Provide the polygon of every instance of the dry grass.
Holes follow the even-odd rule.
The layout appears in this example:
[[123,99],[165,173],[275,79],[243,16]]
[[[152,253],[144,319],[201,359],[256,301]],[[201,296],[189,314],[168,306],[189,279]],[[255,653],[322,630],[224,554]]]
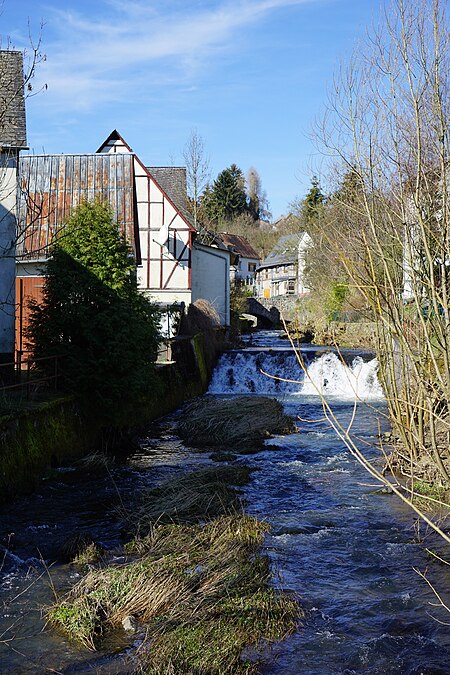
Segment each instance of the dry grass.
[[240,493],[231,486],[243,486],[248,482],[252,470],[247,467],[239,466],[218,466],[197,471],[169,480],[157,487],[143,493],[138,504],[131,510],[121,514],[128,528],[131,532],[143,535],[150,531],[154,523],[194,523],[207,520],[222,514],[236,513],[242,511],[242,502]]
[[264,440],[272,434],[279,434],[290,433],[295,429],[292,420],[284,414],[282,404],[274,399],[263,397],[255,397],[239,397],[230,399],[204,398],[191,404],[185,408],[177,428],[178,434],[193,446],[203,448],[218,447],[224,449],[242,452],[253,452],[260,449]]
[[180,330],[180,334],[185,335],[194,335],[198,333],[204,333],[208,334],[220,326],[220,318],[218,313],[214,306],[206,300],[199,299],[190,304],[186,315],[183,315]]
[[126,617],[132,616],[147,625],[147,637],[140,653],[140,660],[146,673],[168,672],[166,668],[173,667],[176,673],[199,673],[250,672],[241,662],[240,655],[245,646],[282,638],[296,628],[300,613],[296,599],[281,593],[270,587],[271,572],[268,557],[256,554],[269,527],[247,515],[220,516],[204,525],[158,525],[145,539],[133,541],[127,548],[128,554],[141,556],[121,566],[110,566],[89,572],[69,593],[50,609],[48,615],[51,623],[88,648],[93,649],[101,636],[109,629],[118,628]]
[[[89,572],[66,596],[59,599],[48,611],[49,622],[86,647],[93,650],[106,632],[120,627],[124,619],[131,616],[146,626],[146,637],[140,648],[135,672],[191,674],[256,673],[256,664],[242,661],[241,656],[246,646],[257,647],[281,639],[296,629],[301,613],[296,598],[271,588],[271,572],[268,558],[258,552],[268,528],[267,524],[233,509],[240,509],[239,496],[229,483],[241,485],[248,480],[249,470],[242,467],[219,467],[193,473],[161,486],[149,494],[145,519],[138,522],[139,533],[125,548],[126,562],[121,565],[108,565]],[[213,510],[221,509],[221,515],[205,517],[205,503],[212,505],[211,495],[221,494]],[[185,522],[162,523],[163,516],[176,515],[179,521],[182,512]],[[171,506],[171,510],[157,510],[158,499],[162,507]]]

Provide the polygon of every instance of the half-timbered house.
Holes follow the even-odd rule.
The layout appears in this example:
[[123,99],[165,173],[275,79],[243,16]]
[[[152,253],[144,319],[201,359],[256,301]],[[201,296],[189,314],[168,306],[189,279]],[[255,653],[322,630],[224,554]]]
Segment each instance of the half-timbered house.
[[186,171],[184,167],[146,167],[117,131],[113,131],[95,153],[79,155],[36,155],[22,156],[20,164],[20,178],[21,200],[20,212],[21,230],[25,233],[19,242],[17,253],[17,288],[18,310],[16,347],[23,349],[23,337],[27,322],[27,304],[30,297],[39,301],[45,277],[45,262],[50,254],[52,245],[64,227],[68,217],[80,202],[99,199],[110,204],[136,260],[139,289],[160,305],[189,304],[202,297],[215,305],[223,325],[229,324],[229,282],[229,252],[218,248],[216,244],[196,243],[197,232],[187,208],[186,185]]
[[260,298],[270,298],[289,295],[302,296],[309,293],[304,276],[307,252],[313,243],[307,232],[303,231],[297,233],[283,236],[279,239],[275,246],[266,258],[256,270],[256,296]]

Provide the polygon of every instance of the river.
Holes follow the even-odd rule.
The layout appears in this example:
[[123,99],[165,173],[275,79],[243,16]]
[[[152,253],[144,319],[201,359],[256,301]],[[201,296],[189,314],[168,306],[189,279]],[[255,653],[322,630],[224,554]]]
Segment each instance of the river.
[[[349,369],[328,349],[302,345],[302,354],[311,379],[305,378],[291,347],[275,331],[255,334],[245,348],[224,353],[215,371],[208,396],[267,394],[279,398],[298,426],[298,433],[269,440],[264,452],[239,458],[237,462],[257,468],[244,492],[248,511],[272,524],[265,545],[274,565],[274,582],[297,593],[307,614],[298,632],[273,648],[264,661],[261,672],[285,674],[391,673],[436,675],[450,672],[450,628],[432,618],[449,623],[450,617],[429,603],[435,601],[431,590],[413,569],[429,570],[429,577],[445,598],[449,580],[448,567],[429,561],[419,538],[412,513],[394,495],[386,494],[356,462],[324,418],[317,386],[324,391],[339,421],[348,423],[354,411],[355,391],[367,404],[358,403],[352,431],[366,455],[376,460],[378,434],[387,429],[385,402],[376,378],[376,363],[369,354],[347,351],[343,355]],[[126,648],[113,655],[108,644],[95,655],[79,649],[45,627],[39,609],[52,599],[52,584],[60,591],[78,579],[77,569],[58,561],[63,541],[74,532],[88,532],[107,549],[120,546],[122,534],[114,509],[121,503],[127,506],[142,487],[155,484],[162,479],[210,463],[207,455],[190,451],[172,431],[176,414],[151,427],[147,437],[141,438],[140,449],[123,464],[60,471],[45,481],[34,495],[18,499],[2,509],[0,535],[4,549],[2,569],[0,635],[1,672],[130,673]],[[440,545],[429,533],[426,544],[435,549]]]

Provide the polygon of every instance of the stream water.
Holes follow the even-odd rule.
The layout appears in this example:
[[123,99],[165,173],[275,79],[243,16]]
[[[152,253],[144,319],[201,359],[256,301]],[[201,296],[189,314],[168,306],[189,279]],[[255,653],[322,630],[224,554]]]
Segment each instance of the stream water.
[[[427,584],[413,570],[429,568],[428,575],[438,591],[448,600],[449,567],[428,560],[411,512],[390,494],[386,494],[355,461],[324,418],[318,390],[324,393],[340,423],[349,422],[354,412],[355,393],[367,403],[357,405],[352,430],[365,454],[376,459],[378,434],[387,429],[384,400],[376,376],[376,363],[369,353],[345,351],[344,362],[329,350],[302,345],[302,355],[309,374],[306,378],[291,347],[274,332],[260,332],[242,349],[224,353],[214,373],[208,396],[265,394],[278,397],[297,423],[298,433],[271,439],[263,452],[239,458],[238,462],[257,468],[244,492],[248,512],[268,520],[273,529],[264,543],[275,567],[274,582],[297,593],[307,614],[299,631],[269,652],[262,666],[263,672],[284,674],[393,673],[437,675],[450,672],[450,628],[432,618],[449,623],[450,616],[429,604],[436,600]],[[122,464],[60,471],[43,483],[34,495],[18,499],[0,512],[1,559],[0,673],[130,673],[126,640],[120,650],[120,635],[115,635],[116,654],[107,643],[97,654],[82,651],[44,626],[41,607],[51,601],[54,585],[58,592],[76,582],[78,570],[59,561],[64,540],[76,531],[88,533],[106,548],[113,549],[121,543],[120,521],[116,518],[116,506],[130,504],[134,495],[143,487],[155,484],[169,476],[212,463],[206,455],[188,450],[173,432],[174,415],[151,429],[140,445],[140,450]],[[425,544],[436,550],[440,546],[428,532]]]

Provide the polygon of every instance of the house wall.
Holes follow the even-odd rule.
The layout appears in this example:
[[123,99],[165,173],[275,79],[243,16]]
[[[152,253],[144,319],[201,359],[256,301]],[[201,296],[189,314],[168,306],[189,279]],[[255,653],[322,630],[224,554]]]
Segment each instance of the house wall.
[[296,267],[293,262],[287,265],[280,265],[273,267],[265,268],[256,273],[256,277],[257,297],[268,298],[289,295],[295,295],[297,291],[297,282]]
[[240,279],[244,281],[255,278],[255,270],[260,260],[253,258],[240,257],[239,263],[236,271],[235,278]]
[[[170,304],[178,302],[191,303],[192,228],[185,220],[159,185],[139,159],[135,156],[134,165],[136,201],[141,257],[141,263],[137,270],[139,288],[160,304]],[[99,150],[103,153],[126,153],[131,151],[121,138],[111,140]]]
[[230,256],[228,252],[218,249],[201,245],[196,243],[192,252],[192,302],[198,299],[206,299],[214,306],[220,317],[221,325],[229,325],[230,321],[229,293],[230,281]]
[[306,263],[306,255],[308,250],[313,244],[311,237],[305,232],[299,244],[298,254],[297,269],[297,290],[298,296],[309,292],[310,290],[305,283],[304,279],[304,275]]
[[13,151],[8,151],[0,153],[0,220],[1,224],[0,231],[1,267],[0,276],[0,362],[10,363],[14,360],[15,326],[15,258],[16,226],[17,165],[18,161],[18,153]]

